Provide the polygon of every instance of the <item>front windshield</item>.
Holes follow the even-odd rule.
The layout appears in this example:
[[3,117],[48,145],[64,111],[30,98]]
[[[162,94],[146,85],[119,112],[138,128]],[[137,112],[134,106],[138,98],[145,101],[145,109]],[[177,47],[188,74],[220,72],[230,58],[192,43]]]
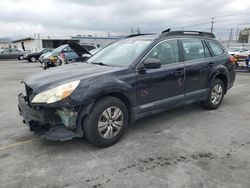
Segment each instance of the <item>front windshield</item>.
[[131,64],[141,53],[143,51],[147,48],[152,41],[151,39],[134,39],[131,38],[127,39],[121,40],[110,45],[101,50],[90,58],[87,62],[90,63],[100,63],[105,65],[116,66],[127,66]]

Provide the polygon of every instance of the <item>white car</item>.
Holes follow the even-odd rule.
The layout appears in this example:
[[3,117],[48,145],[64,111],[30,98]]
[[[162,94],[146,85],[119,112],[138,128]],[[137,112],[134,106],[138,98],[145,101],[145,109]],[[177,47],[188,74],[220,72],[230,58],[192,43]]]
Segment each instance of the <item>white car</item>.
[[241,58],[246,58],[249,54],[250,56],[250,50],[244,47],[233,47],[228,49],[228,53],[233,56],[238,56],[238,58],[243,59]]

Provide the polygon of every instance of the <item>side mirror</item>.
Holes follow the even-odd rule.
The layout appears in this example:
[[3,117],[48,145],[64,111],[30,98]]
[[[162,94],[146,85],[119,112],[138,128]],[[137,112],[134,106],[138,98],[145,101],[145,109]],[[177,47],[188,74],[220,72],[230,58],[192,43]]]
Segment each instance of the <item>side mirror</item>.
[[161,67],[161,61],[159,59],[155,58],[146,58],[148,59],[144,60],[144,67],[148,69],[156,69]]

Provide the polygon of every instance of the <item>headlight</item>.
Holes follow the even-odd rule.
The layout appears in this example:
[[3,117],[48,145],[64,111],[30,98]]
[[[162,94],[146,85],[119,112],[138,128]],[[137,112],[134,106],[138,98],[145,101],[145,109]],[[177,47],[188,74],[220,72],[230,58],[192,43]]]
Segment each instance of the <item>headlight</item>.
[[40,93],[35,96],[32,101],[32,103],[46,103],[48,104],[56,102],[61,100],[67,97],[76,89],[80,82],[80,80],[76,80],[56,87]]
[[56,61],[57,59],[57,57],[56,56],[52,56],[48,58],[52,61]]

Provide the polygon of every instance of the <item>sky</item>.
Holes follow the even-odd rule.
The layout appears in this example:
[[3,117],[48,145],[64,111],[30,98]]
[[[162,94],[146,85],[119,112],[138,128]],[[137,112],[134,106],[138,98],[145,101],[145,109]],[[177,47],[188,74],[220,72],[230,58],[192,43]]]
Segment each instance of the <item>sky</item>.
[[209,31],[211,24],[211,17],[215,17],[214,22],[214,31],[218,36],[226,38],[229,34],[232,27],[233,32],[236,36],[237,25],[241,29],[245,27],[250,27],[250,0],[190,0],[186,1],[182,0],[121,0],[44,0],[0,0],[0,37],[10,37],[19,38],[27,36],[31,36],[38,33],[41,35],[66,36],[79,34],[84,35],[88,34],[105,36],[109,33],[112,35],[130,34],[131,27],[136,31],[138,27],[143,33],[160,32],[168,28],[176,29],[197,30]]

